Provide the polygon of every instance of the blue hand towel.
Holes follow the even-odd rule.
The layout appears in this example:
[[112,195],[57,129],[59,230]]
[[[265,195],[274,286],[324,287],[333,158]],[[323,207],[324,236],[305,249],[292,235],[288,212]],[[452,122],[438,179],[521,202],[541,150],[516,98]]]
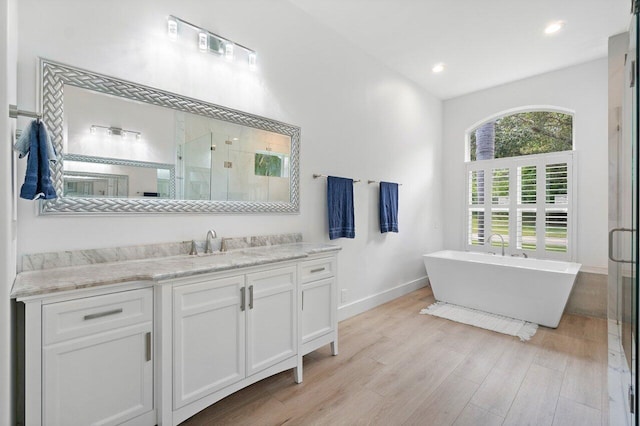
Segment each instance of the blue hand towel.
[[353,179],[329,176],[327,179],[327,197],[329,228],[329,236],[331,240],[338,238],[355,238],[355,232],[354,210],[353,197]]
[[[18,140],[14,145],[14,150],[19,153],[19,158],[23,158],[28,154],[30,147],[30,136],[32,127],[38,126],[38,122],[34,120],[30,122],[27,126],[22,132]],[[57,162],[57,154],[50,138],[44,122],[40,122],[43,127],[44,127],[46,135],[46,141],[48,157],[49,161],[53,163]]]
[[380,190],[379,203],[380,225],[380,229],[381,233],[392,232],[398,232],[398,183],[380,182],[379,188]]
[[[25,199],[34,200],[39,198],[48,199],[56,199],[57,195],[50,179],[49,151],[53,149],[49,144],[50,142],[44,123],[37,121],[30,124],[23,133],[28,132],[27,136],[29,143],[27,169],[24,183],[21,188],[20,197]],[[20,152],[24,152],[24,143],[22,147],[18,146],[20,139],[16,144],[16,148]]]

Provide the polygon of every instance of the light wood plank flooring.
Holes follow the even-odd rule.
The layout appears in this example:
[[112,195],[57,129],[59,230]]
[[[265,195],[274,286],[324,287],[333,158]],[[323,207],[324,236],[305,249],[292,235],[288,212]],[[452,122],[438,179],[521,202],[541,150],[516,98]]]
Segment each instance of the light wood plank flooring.
[[304,383],[295,385],[290,371],[266,379],[228,397],[187,420],[183,425],[438,425],[558,425],[608,425],[607,364],[607,320],[566,314],[557,329],[541,328],[531,341],[523,343],[516,338],[417,313],[434,301],[431,290],[424,288],[340,323],[340,354],[332,357],[328,346],[304,357]]

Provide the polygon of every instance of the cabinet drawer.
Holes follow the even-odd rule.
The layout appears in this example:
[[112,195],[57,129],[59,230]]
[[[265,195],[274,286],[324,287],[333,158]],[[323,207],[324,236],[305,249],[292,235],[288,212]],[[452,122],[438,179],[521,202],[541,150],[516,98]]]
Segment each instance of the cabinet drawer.
[[153,292],[150,288],[89,297],[44,305],[42,314],[43,328],[43,341],[45,345],[70,339],[98,333],[116,328],[140,323],[152,320],[152,298]]
[[305,283],[334,276],[335,274],[336,263],[333,257],[318,259],[300,262],[300,282]]

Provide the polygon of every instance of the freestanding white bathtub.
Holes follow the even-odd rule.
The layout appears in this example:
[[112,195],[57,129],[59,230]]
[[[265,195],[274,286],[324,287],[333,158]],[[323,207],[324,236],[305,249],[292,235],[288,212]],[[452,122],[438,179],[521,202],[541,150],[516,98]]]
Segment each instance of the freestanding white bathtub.
[[424,262],[434,295],[437,300],[523,320],[554,328],[558,325],[572,289],[581,264],[569,262],[533,259],[468,252],[446,250],[424,255]]

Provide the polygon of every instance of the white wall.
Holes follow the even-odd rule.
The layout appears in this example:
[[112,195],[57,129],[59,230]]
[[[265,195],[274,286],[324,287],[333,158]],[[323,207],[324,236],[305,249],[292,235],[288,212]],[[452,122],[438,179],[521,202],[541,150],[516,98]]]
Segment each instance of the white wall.
[[15,131],[14,120],[8,119],[8,104],[16,102],[16,89],[17,9],[17,0],[0,0],[0,132],[2,136],[0,144],[0,193],[5,197],[0,204],[0,425],[14,425],[15,347],[13,329],[14,315],[9,296],[10,289],[15,276],[16,236],[14,231],[12,194],[13,190],[12,151],[11,153],[12,135]]
[[[348,289],[349,303],[425,277],[421,254],[442,248],[440,201],[442,103],[415,85],[373,61],[286,1],[233,0],[195,1],[144,0],[129,2],[70,0],[50,1],[20,0],[19,101],[22,108],[36,108],[36,69],[39,56],[301,126],[301,214],[295,215],[175,215],[91,217],[36,217],[34,202],[19,200],[18,254],[75,249],[105,247],[204,238],[207,229],[215,228],[220,236],[234,236],[302,231],[305,241],[327,242],[326,181],[312,179],[313,172],[365,179],[355,187],[356,240],[334,240],[344,249],[339,256],[340,287]],[[230,64],[213,55],[200,53],[195,46],[168,40],[165,20],[170,13],[258,50],[259,71],[252,72],[238,63]],[[377,229],[377,185],[366,185],[366,179],[403,182],[400,192],[400,233],[381,235]],[[23,175],[25,165],[20,162],[19,176]]]
[[465,147],[465,134],[473,125],[486,118],[510,109],[531,105],[544,105],[564,108],[574,111],[574,147],[578,154],[577,233],[577,260],[587,268],[603,269],[607,267],[608,157],[607,134],[607,59],[602,59],[459,97],[444,102],[443,151],[443,161],[446,166],[443,194],[451,194],[444,197],[444,247],[452,249],[462,249],[465,221],[464,194],[465,188],[464,169]]

